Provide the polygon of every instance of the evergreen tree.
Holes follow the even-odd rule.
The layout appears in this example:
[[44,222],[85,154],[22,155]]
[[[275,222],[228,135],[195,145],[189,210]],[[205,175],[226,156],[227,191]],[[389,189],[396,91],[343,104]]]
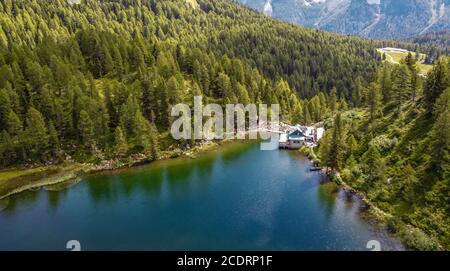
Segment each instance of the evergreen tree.
[[332,113],[334,113],[336,112],[338,108],[337,99],[337,92],[336,88],[333,88],[331,92],[329,103],[329,107]]
[[347,103],[343,97],[340,101],[339,110],[343,112],[347,111],[348,110],[348,106]]
[[149,147],[151,143],[149,138],[151,133],[150,125],[147,120],[143,117],[142,113],[138,110],[135,115],[135,122],[133,127],[133,131],[136,136],[138,146],[145,150]]
[[391,102],[392,96],[392,88],[391,71],[388,65],[384,65],[381,70],[378,81],[379,81],[380,88],[382,95],[384,104]]
[[297,124],[304,123],[303,109],[300,103],[297,103],[297,104],[294,109],[292,115],[291,120],[293,124]]
[[150,121],[153,121],[154,117],[153,116],[153,104],[155,104],[155,100],[153,96],[154,94],[153,88],[151,83],[148,79],[144,79],[141,84],[142,90],[142,102],[143,114],[146,119]]
[[84,147],[88,149],[92,149],[93,148],[95,143],[94,138],[94,126],[92,121],[88,113],[84,110],[83,109],[80,113],[80,118],[78,124],[78,131],[81,142],[84,146]]
[[305,125],[313,124],[312,123],[312,121],[310,113],[307,105],[306,104],[303,108],[303,120]]
[[450,83],[449,68],[447,64],[444,59],[440,59],[436,64],[432,70],[428,75],[425,85],[424,89],[425,103],[429,112],[432,112],[434,104],[437,98],[443,93],[446,88],[450,87]]
[[13,162],[14,162],[14,155],[15,157],[14,148],[14,144],[9,134],[6,130],[3,130],[0,139],[1,139],[0,146],[0,161],[1,165],[7,165]]
[[434,115],[437,116],[438,116],[446,111],[450,111],[450,87],[446,89],[438,99],[434,105]]
[[48,127],[49,141],[49,145],[53,153],[53,155],[57,156],[60,149],[60,142],[58,134],[54,125],[52,121],[50,121]]
[[330,162],[329,166],[334,170],[339,170],[341,167],[343,161],[342,161],[345,149],[344,148],[344,122],[343,124],[341,113],[337,113],[335,117],[334,122],[331,143],[330,142],[329,162]]
[[168,98],[171,105],[175,105],[181,102],[183,98],[182,85],[181,87],[179,83],[176,78],[177,77],[172,76],[168,81],[167,84],[167,89],[169,94]]
[[151,147],[150,152],[151,160],[155,160],[159,159],[159,149],[158,136],[158,132],[155,126],[152,125],[150,128],[150,139]]
[[411,74],[411,84],[412,94],[411,99],[414,100],[415,100],[417,94],[419,77],[418,71],[416,65],[416,60],[412,55],[410,51],[405,59],[405,62]]
[[319,154],[321,161],[322,166],[324,166],[328,168],[331,164],[331,143],[332,139],[331,137],[331,133],[327,132],[326,132],[323,137],[320,141],[319,146]]
[[392,90],[393,98],[395,99],[395,103],[397,107],[398,112],[400,109],[401,104],[410,97],[412,92],[411,83],[411,74],[407,66],[405,65],[399,65],[399,66],[395,68],[393,75],[393,83]]
[[367,174],[368,186],[372,185],[374,181],[384,179],[384,165],[380,153],[376,147],[372,145],[373,146],[370,146],[367,152],[363,155],[362,160],[364,164],[365,173]]
[[417,196],[415,190],[416,187],[418,183],[418,179],[416,176],[416,172],[413,167],[409,164],[408,165],[404,167],[399,178],[400,179],[402,183],[401,194],[403,198],[408,204],[413,205],[416,200]]
[[23,125],[22,122],[15,112],[11,110],[8,115],[7,118],[7,130],[9,134],[13,136],[17,136],[20,135],[23,129]]
[[347,144],[346,142],[347,148],[347,152],[346,150],[347,155],[347,159],[348,158],[353,155],[353,154],[357,152],[358,144],[353,134],[351,134],[347,139]]
[[7,89],[1,89],[0,92],[0,127],[7,127],[8,116],[11,110],[11,107],[10,98],[6,90]]
[[370,122],[372,122],[382,115],[382,98],[380,89],[379,85],[375,83],[371,83],[368,88],[367,107],[368,105],[369,113],[369,118]]
[[28,110],[27,117],[27,122],[26,120],[27,126],[25,131],[26,137],[26,142],[27,148],[29,152],[32,156],[37,157],[41,155],[47,148],[49,141],[49,137],[47,132],[47,128],[43,117],[41,113],[37,110],[32,107]]
[[442,176],[445,170],[449,170],[450,168],[450,111],[448,110],[440,114],[435,123],[432,131],[431,138],[431,158],[427,168],[427,172],[434,176],[438,178]]
[[361,78],[360,76],[356,78],[354,88],[353,87],[351,102],[352,100],[353,107],[357,107],[361,106],[362,94],[363,93],[362,76]]

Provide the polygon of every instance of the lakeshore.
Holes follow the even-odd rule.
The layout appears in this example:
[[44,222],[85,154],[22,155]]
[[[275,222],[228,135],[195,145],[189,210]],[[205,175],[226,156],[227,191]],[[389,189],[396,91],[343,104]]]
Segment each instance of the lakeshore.
[[[377,205],[370,200],[365,193],[359,191],[344,181],[338,172],[331,172],[326,169],[322,168],[321,172],[329,177],[329,181],[340,187],[349,193],[357,196],[363,202],[365,211],[363,214],[367,220],[369,220],[375,223],[380,227],[389,228],[389,231],[403,242],[408,249],[415,250],[417,245],[415,240],[421,238],[435,242],[434,240],[420,229],[409,224],[399,223],[393,223],[394,219],[395,219],[393,215],[380,209]],[[304,155],[314,164],[316,164],[318,160],[313,148],[305,147],[298,150]],[[439,250],[445,250],[443,246],[439,243]]]
[[[166,159],[138,167],[85,175],[82,180],[67,187],[52,187],[48,189],[31,190],[8,197],[9,203],[0,215],[0,230],[8,234],[0,237],[0,247],[12,249],[60,250],[66,238],[76,238],[87,250],[215,250],[219,249],[284,250],[366,250],[366,243],[371,240],[380,240],[383,250],[403,250],[403,246],[383,229],[363,219],[363,204],[359,198],[330,183],[324,173],[308,171],[311,164],[297,151],[261,151],[257,143],[238,143],[206,152],[194,159],[184,156],[177,159]],[[36,215],[40,217],[39,222],[33,229],[19,226]],[[55,233],[51,239],[42,239],[49,230]],[[28,242],[20,241],[26,237]]]
[[[29,168],[20,168],[4,169],[0,171],[0,200],[4,199],[12,195],[23,192],[30,189],[35,189],[56,184],[68,182],[79,179],[83,176],[89,174],[97,173],[105,171],[112,171],[124,168],[130,168],[155,162],[147,159],[144,154],[131,156],[127,161],[122,160],[113,160],[103,161],[97,165],[72,162],[55,165],[45,165]],[[215,142],[211,141],[206,144],[199,145],[184,151],[177,150],[173,151],[164,151],[157,160],[161,160],[177,158],[183,156],[194,159],[199,154],[212,150],[221,145],[231,143],[228,141]]]

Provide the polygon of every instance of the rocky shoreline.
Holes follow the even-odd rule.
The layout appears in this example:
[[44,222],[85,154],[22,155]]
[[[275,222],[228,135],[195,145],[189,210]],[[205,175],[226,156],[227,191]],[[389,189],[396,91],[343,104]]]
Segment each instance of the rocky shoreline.
[[[362,202],[366,207],[364,210],[367,219],[381,227],[387,227],[387,223],[395,217],[393,215],[382,210],[375,205],[363,192],[359,191],[341,179],[339,172],[332,175],[326,169],[322,169],[322,172],[327,175],[331,182],[335,182],[338,186],[342,188],[347,192],[357,196]],[[414,245],[414,238],[409,236],[405,236],[405,234],[400,234],[400,232],[406,232],[412,236],[415,234],[419,234],[431,240],[432,238],[425,233],[420,229],[409,224],[402,224],[402,226],[397,226],[388,230],[403,243],[407,249],[414,250],[418,249]],[[302,149],[299,151],[303,154],[314,164],[317,162],[317,157],[312,148],[308,148],[308,152]],[[440,248],[437,250],[445,250],[441,243],[436,245]]]

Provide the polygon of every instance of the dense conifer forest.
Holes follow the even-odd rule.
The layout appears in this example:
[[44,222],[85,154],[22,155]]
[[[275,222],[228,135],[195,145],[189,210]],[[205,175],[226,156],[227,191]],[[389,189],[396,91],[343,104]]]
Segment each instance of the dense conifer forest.
[[280,103],[285,121],[304,115],[306,123],[322,120],[327,95],[333,94],[343,102],[358,106],[360,84],[372,79],[379,57],[374,49],[383,43],[335,35],[313,30],[308,30],[273,20],[229,1],[187,1],[183,0],[165,1],[143,1],[137,0],[115,1],[18,1],[2,0],[0,19],[0,124],[2,135],[1,162],[3,166],[25,163],[66,159],[69,154],[79,161],[97,160],[150,150],[154,155],[171,144],[170,139],[158,144],[159,138],[166,131],[171,121],[169,114],[170,106],[182,102],[192,102],[193,95],[203,95],[211,101],[223,103]]
[[[393,215],[388,221],[388,225],[399,234],[409,247],[424,250],[432,250],[450,246],[450,88],[450,58],[441,58],[423,82],[418,78],[414,58],[411,54],[399,65],[386,64],[379,68],[375,81],[363,87],[363,101],[361,107],[357,109],[339,112],[325,122],[329,129],[317,150],[319,163],[328,168],[337,181],[343,181],[359,191],[363,191],[381,209]],[[406,225],[414,225],[416,229]]]

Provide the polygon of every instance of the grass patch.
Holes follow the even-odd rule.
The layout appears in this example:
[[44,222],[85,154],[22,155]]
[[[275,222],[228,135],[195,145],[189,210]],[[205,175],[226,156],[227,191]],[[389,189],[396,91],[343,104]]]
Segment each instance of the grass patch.
[[19,170],[21,169],[5,170],[1,171],[0,180],[0,199],[4,198],[12,194],[18,193],[26,190],[47,185],[55,184],[75,179],[81,173],[89,170],[88,166],[86,166],[79,164],[65,164],[65,165],[42,167],[31,169]]
[[15,178],[28,175],[35,174],[42,171],[44,171],[47,169],[44,167],[38,167],[40,168],[24,169],[19,169],[5,170],[1,170],[0,173],[0,186],[2,182]]

